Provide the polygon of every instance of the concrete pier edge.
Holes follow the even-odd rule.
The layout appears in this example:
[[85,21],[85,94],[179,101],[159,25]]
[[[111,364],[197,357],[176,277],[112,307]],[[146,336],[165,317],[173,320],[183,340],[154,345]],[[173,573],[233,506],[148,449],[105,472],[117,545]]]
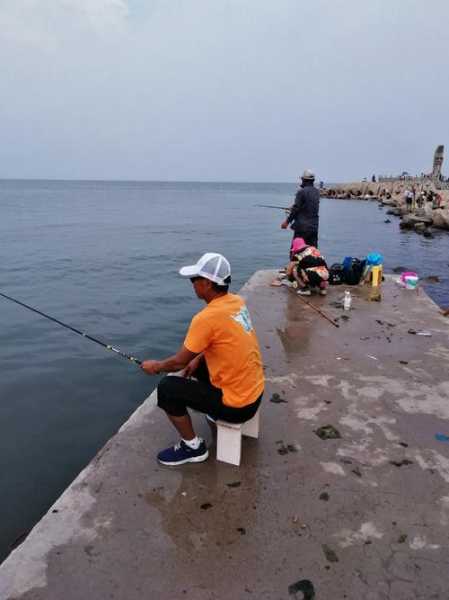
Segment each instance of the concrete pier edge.
[[[337,305],[344,288],[334,287],[327,298],[310,299],[341,323],[338,331],[300,301],[290,289],[269,287],[273,271],[258,271],[240,291],[246,298],[259,336],[266,368],[267,386],[262,412],[262,432],[259,440],[245,440],[241,468],[215,462],[214,452],[207,463],[166,470],[154,461],[155,452],[177,438],[161,412],[155,409],[156,391],[151,394],[58,499],[19,547],[0,566],[0,599],[113,598],[191,598],[196,600],[251,597],[289,600],[310,584],[317,598],[382,599],[445,598],[449,584],[447,551],[449,528],[449,443],[436,440],[435,433],[449,434],[449,322],[423,290],[408,292],[388,278],[383,287],[382,303],[368,301],[369,288],[353,287],[354,309],[347,315]],[[322,440],[315,432],[331,424],[341,437]],[[207,426],[196,417],[199,433],[208,436]],[[275,391],[284,402],[269,402]],[[411,334],[411,329],[431,336]]]

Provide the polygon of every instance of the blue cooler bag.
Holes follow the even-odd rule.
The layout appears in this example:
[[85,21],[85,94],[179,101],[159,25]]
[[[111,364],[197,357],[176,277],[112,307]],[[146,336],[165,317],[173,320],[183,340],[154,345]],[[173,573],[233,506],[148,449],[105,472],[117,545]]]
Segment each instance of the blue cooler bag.
[[362,277],[362,276],[366,261],[351,257],[345,257],[343,263],[344,282],[349,285],[358,285]]

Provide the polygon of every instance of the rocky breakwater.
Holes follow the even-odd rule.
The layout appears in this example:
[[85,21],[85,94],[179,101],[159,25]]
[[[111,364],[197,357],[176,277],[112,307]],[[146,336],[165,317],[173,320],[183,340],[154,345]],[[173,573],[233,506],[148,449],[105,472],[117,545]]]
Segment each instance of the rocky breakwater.
[[[431,235],[431,227],[449,230],[449,190],[438,190],[433,181],[428,179],[418,181],[396,180],[384,182],[356,182],[340,184],[321,190],[322,195],[329,198],[344,199],[377,200],[381,205],[389,207],[386,213],[401,217],[401,228],[414,230],[425,235]],[[405,196],[407,189],[414,193],[411,207],[407,206]]]

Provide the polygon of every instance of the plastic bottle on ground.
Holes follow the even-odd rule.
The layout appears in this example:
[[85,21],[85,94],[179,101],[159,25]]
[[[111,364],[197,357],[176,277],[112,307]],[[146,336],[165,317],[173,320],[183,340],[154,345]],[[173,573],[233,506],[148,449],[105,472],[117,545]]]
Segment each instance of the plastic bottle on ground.
[[346,290],[344,294],[343,307],[345,311],[351,310],[352,300],[351,294],[349,290]]

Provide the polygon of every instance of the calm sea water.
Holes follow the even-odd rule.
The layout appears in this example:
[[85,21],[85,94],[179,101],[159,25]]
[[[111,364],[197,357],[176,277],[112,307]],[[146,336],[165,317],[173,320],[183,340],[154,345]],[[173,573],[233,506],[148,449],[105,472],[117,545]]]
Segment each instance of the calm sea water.
[[[0,181],[0,290],[139,357],[162,358],[178,349],[191,316],[202,306],[193,296],[190,283],[177,276],[177,268],[196,260],[204,251],[217,251],[227,256],[233,266],[233,288],[238,289],[255,270],[275,267],[285,263],[291,234],[278,228],[283,217],[281,210],[258,208],[255,204],[289,205],[296,187],[291,184],[274,184]],[[157,381],[142,374],[135,366],[94,344],[0,297],[0,560],[7,555],[15,539],[31,527],[99,449],[152,390]],[[401,265],[424,275],[439,275],[442,282],[427,289],[440,305],[449,305],[449,235],[441,233],[431,240],[399,231],[397,220],[385,225],[385,216],[376,203],[322,199],[320,245],[330,263],[340,261],[345,255],[362,256],[375,249],[384,253],[386,270]]]

